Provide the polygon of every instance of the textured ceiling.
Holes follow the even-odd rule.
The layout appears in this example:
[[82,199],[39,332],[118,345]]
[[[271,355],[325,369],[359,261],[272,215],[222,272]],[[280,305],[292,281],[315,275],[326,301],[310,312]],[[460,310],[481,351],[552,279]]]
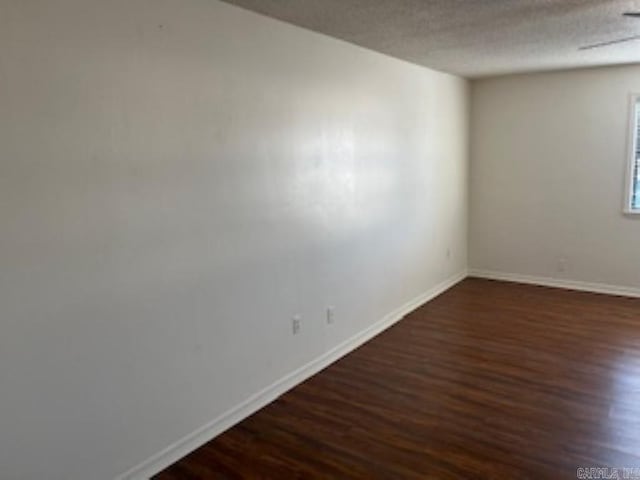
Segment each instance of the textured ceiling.
[[[239,6],[421,65],[471,78],[509,73],[631,63],[640,62],[640,18],[622,17],[624,11],[640,11],[640,0],[315,0],[223,0]],[[638,40],[588,50],[578,50],[582,46],[638,35]]]

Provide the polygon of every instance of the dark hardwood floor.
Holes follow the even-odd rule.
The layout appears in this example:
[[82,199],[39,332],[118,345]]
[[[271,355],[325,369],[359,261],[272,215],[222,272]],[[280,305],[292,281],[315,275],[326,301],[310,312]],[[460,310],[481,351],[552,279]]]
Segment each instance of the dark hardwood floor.
[[198,479],[548,479],[576,479],[578,467],[638,468],[636,478],[640,479],[640,300],[475,279],[468,279],[416,311],[384,333],[155,477],[159,480]]

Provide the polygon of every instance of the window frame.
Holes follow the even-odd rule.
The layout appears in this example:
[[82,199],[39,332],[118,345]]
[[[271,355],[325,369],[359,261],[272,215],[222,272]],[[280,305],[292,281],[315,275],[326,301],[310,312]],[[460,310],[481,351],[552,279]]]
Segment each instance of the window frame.
[[630,215],[640,215],[640,208],[633,208],[633,197],[635,184],[636,180],[634,175],[636,167],[636,152],[640,139],[640,134],[638,134],[639,121],[638,118],[638,112],[640,109],[640,93],[633,93],[630,95],[629,112],[629,122],[628,145],[625,195],[624,213]]

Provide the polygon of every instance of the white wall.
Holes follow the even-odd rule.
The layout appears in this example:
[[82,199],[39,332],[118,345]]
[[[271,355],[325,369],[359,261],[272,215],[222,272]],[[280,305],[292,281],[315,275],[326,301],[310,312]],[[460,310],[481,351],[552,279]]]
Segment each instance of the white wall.
[[611,285],[635,289],[640,288],[640,218],[625,217],[622,212],[627,156],[627,144],[630,92],[640,92],[640,65],[542,74],[510,76],[474,82],[472,92],[471,155],[470,266],[479,270]]
[[[466,268],[467,178],[467,85],[464,80],[430,71],[210,0],[3,0],[0,4],[0,412],[0,479],[107,480],[142,462],[430,288]],[[336,306],[336,323],[329,327],[323,319],[326,305]],[[303,315],[302,333],[291,334],[291,315]]]

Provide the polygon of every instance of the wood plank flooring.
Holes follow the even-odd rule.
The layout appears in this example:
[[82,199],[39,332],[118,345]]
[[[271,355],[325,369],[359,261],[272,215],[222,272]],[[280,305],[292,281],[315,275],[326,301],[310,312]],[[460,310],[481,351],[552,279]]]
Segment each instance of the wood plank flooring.
[[587,467],[636,468],[640,480],[640,300],[469,278],[415,312],[384,333],[155,477],[159,480],[310,479],[577,479],[577,469]]

